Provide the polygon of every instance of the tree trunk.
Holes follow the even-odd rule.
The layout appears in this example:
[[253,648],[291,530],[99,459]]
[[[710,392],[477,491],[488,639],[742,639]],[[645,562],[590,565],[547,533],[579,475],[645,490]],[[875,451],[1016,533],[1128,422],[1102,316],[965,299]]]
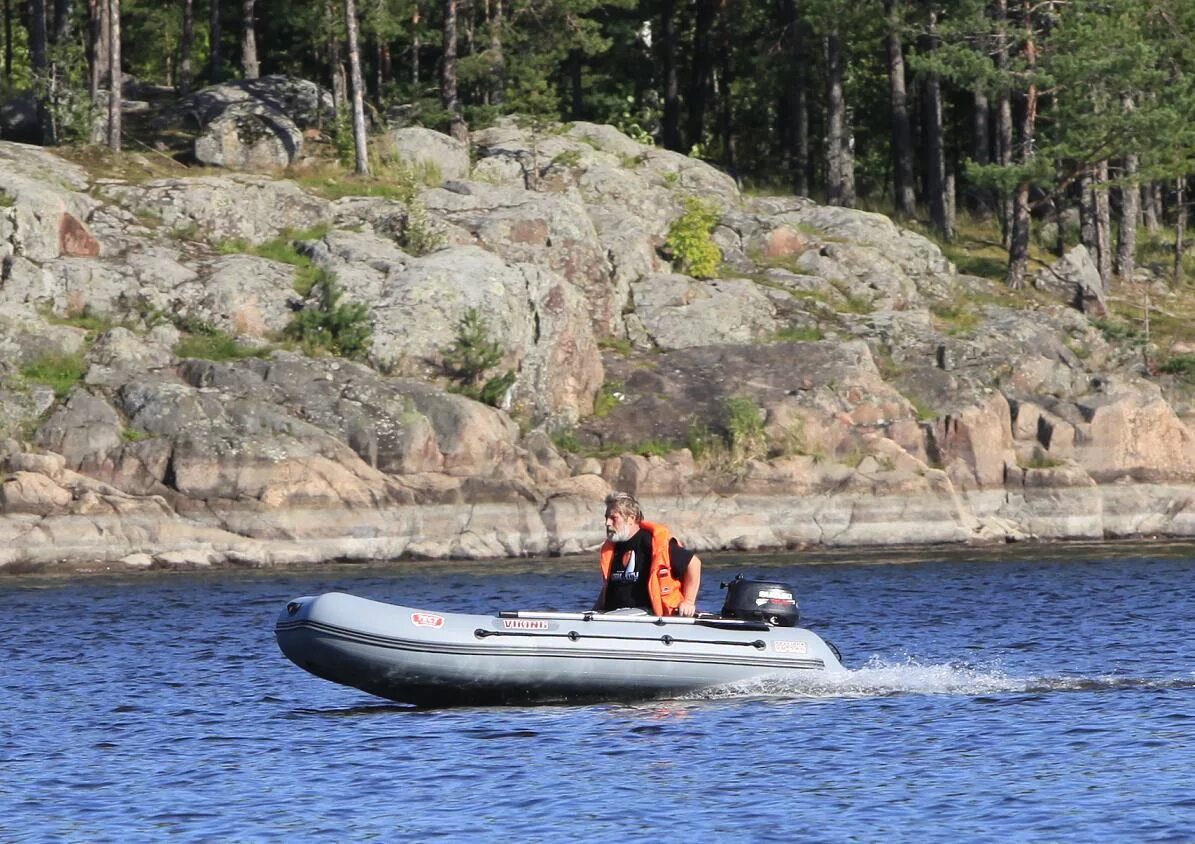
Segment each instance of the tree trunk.
[[333,115],[337,131],[340,131],[342,119],[349,111],[347,87],[343,67],[342,44],[335,21],[337,9],[332,0],[325,0],[325,23],[327,27],[328,39],[327,46],[334,113]]
[[[494,105],[502,105],[505,101],[506,64],[503,43],[504,9],[502,0],[493,0],[490,25],[490,43],[489,47],[491,58],[490,102]],[[580,110],[576,95],[574,95],[574,115],[580,115]],[[576,87],[580,87],[579,83],[574,83]],[[579,70],[575,76],[580,77]]]
[[663,87],[663,111],[661,125],[661,138],[664,148],[676,151],[681,151],[681,141],[679,129],[680,119],[680,105],[677,63],[677,41],[675,17],[675,0],[663,0],[661,12],[661,23],[659,45]]
[[736,26],[736,0],[722,0],[722,20],[720,37],[722,58],[722,76],[719,103],[719,131],[722,143],[722,161],[727,171],[738,184],[739,180],[734,113],[733,90],[736,72],[734,41]]
[[4,73],[5,83],[8,88],[12,88],[13,50],[13,15],[12,6],[13,0],[4,0],[4,37],[5,41],[4,64]]
[[885,0],[885,13],[888,23],[886,38],[890,100],[892,113],[893,185],[895,210],[898,216],[911,219],[916,215],[912,135],[908,107],[903,44],[898,28],[900,23],[896,10],[896,0]]
[[[106,0],[88,0],[88,20],[89,102],[98,113],[106,104],[101,105],[99,91],[108,72],[108,19]],[[98,142],[102,141],[99,137],[92,139]]]
[[108,51],[109,65],[109,88],[107,145],[111,151],[120,151],[122,146],[122,82],[121,57],[120,0],[106,0],[107,8],[109,38],[110,42]]
[[72,0],[55,0],[54,7],[54,23],[51,40],[54,45],[64,45],[71,38],[72,32],[73,17]]
[[1142,201],[1142,211],[1143,223],[1150,235],[1154,235],[1159,231],[1162,208],[1161,184],[1151,181],[1141,187]]
[[419,4],[414,4],[412,11],[411,23],[412,29],[412,43],[410,68],[411,74],[410,78],[412,89],[417,90],[420,83],[420,64],[421,34],[420,29],[421,17]]
[[259,79],[259,64],[257,52],[254,13],[255,0],[242,0],[241,60],[242,66],[242,72],[245,79]]
[[1111,206],[1109,192],[1106,188],[1109,178],[1109,174],[1107,161],[1101,161],[1096,164],[1094,197],[1095,215],[1096,264],[1105,292],[1109,291],[1111,287],[1113,263],[1111,241]]
[[211,84],[218,84],[222,79],[222,63],[221,40],[222,36],[220,14],[220,0],[210,0],[209,17],[210,49],[209,79]]
[[1140,190],[1135,180],[1138,169],[1138,157],[1134,154],[1125,155],[1122,176],[1126,183],[1121,191],[1121,215],[1117,255],[1117,272],[1123,281],[1131,282],[1135,274],[1136,235],[1140,211]]
[[786,92],[789,105],[790,137],[786,139],[789,153],[791,183],[795,194],[799,196],[808,196],[810,160],[809,147],[809,129],[806,63],[809,57],[805,53],[806,41],[796,0],[784,0],[783,11],[791,85]]
[[356,0],[345,0],[344,6],[349,59],[352,102],[352,119],[355,147],[356,173],[360,175],[369,175],[370,171],[364,110],[364,79],[361,68],[359,38],[359,29],[357,15]]
[[441,105],[450,115],[449,135],[467,143],[469,131],[461,114],[457,85],[457,0],[444,0],[441,81]]
[[[1025,284],[1029,255],[1030,217],[1029,197],[1030,187],[1028,180],[1018,183],[1014,197],[1013,214],[1009,252],[1009,262],[1006,280],[1010,288],[1019,289]],[[1023,9],[1025,32],[1024,56],[1029,80],[1026,93],[1020,140],[1021,146],[1020,163],[1028,164],[1034,157],[1038,92],[1033,76],[1036,63],[1036,44],[1033,33],[1031,13],[1026,2]]]
[[569,54],[567,66],[570,94],[570,105],[569,112],[572,120],[582,120],[585,108],[584,97],[585,91],[583,79],[584,56],[580,49],[572,49]]
[[[996,142],[997,164],[1006,167],[1011,165],[1013,153],[1013,125],[1011,93],[1007,86],[1002,86],[997,96],[996,121]],[[994,5],[996,29],[996,64],[999,71],[1006,74],[1009,67],[1009,40],[1007,30],[1007,0],[996,0]],[[1011,248],[1011,226],[1013,213],[1012,198],[1007,192],[1002,192],[999,202],[1000,223],[1004,247]]]
[[179,89],[181,94],[188,94],[192,90],[193,84],[194,12],[194,0],[182,0],[182,27],[180,45]]
[[1079,204],[1080,242],[1094,258],[1096,253],[1095,215],[1093,180],[1090,168],[1085,168],[1079,179]]
[[[972,125],[972,158],[978,165],[986,165],[992,162],[991,133],[991,106],[987,93],[978,87],[973,92]],[[984,218],[989,218],[993,208],[993,196],[990,189],[973,187],[968,190],[968,205],[972,212]]]
[[[935,72],[927,72],[925,76],[925,100],[926,108],[925,133],[927,161],[927,196],[932,227],[944,238],[951,239],[952,233],[948,210],[945,154],[943,135],[943,108],[940,76]],[[928,50],[931,54],[938,49],[939,41],[936,32],[936,12],[931,10],[929,18]]]
[[688,116],[685,140],[689,148],[704,141],[705,135],[705,120],[712,79],[712,71],[717,61],[714,55],[713,38],[719,6],[725,11],[725,4],[719,0],[697,0],[693,30],[692,58],[687,99]]
[[40,141],[44,145],[52,145],[55,141],[55,131],[50,104],[53,93],[53,82],[49,64],[48,37],[45,0],[30,0],[28,7],[29,16],[28,43],[30,66],[35,84],[36,112]]
[[1184,281],[1185,231],[1187,221],[1186,184],[1186,177],[1179,177],[1176,181],[1176,210],[1175,233],[1174,267],[1175,285],[1181,285]]
[[853,208],[855,199],[854,188],[853,162],[843,86],[843,59],[839,32],[835,28],[824,37],[825,62],[827,74],[827,129],[826,133],[827,179],[827,204]]

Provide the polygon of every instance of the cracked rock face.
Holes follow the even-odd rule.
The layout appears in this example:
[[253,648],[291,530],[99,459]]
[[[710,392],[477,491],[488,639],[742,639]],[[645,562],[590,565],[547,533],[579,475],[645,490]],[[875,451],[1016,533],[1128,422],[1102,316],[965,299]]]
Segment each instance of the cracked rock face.
[[[629,490],[694,548],[749,548],[1195,533],[1195,443],[1170,398],[1088,321],[1084,255],[1068,255],[1040,286],[1059,303],[1021,309],[985,280],[959,275],[933,243],[877,214],[822,206],[801,197],[741,197],[732,178],[706,163],[640,144],[611,128],[582,123],[537,131],[508,122],[474,134],[471,148],[423,129],[395,130],[396,153],[435,182],[405,194],[324,200],[289,180],[233,172],[130,184],[96,179],[46,150],[0,142],[0,568],[112,559],[130,567],[278,564],[308,560],[579,553],[600,543],[602,499],[613,488]],[[279,77],[201,91],[186,104],[218,139],[224,166],[255,167],[259,146],[275,163],[294,155],[325,101],[318,87]],[[366,362],[307,356],[274,345],[296,311],[321,304],[299,281],[318,271],[332,274],[346,301],[366,304],[373,342]],[[468,312],[479,313],[502,358],[489,375],[513,372],[514,382],[495,408],[448,390],[444,361]],[[711,235],[723,256],[722,277],[698,280],[676,272],[663,245],[692,195],[716,205],[721,216]],[[179,343],[189,335],[237,341],[229,361],[185,357]]]

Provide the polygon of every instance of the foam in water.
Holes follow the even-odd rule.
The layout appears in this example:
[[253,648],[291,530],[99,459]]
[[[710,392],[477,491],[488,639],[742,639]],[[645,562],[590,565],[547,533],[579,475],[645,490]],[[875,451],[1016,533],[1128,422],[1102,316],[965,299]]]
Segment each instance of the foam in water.
[[972,666],[957,663],[927,664],[907,655],[901,662],[872,657],[861,668],[815,674],[798,680],[762,679],[722,686],[693,695],[704,699],[748,696],[837,698],[842,697],[872,697],[903,693],[972,695],[1025,690],[1027,681],[1009,677],[998,665]]
[[739,697],[812,698],[851,698],[878,697],[901,694],[982,696],[1003,693],[1036,693],[1078,691],[1108,691],[1122,689],[1183,689],[1195,687],[1195,680],[1184,678],[1095,677],[1073,676],[1022,678],[1010,676],[998,662],[976,665],[955,662],[941,663],[924,663],[911,655],[895,660],[873,656],[859,668],[815,674],[798,680],[761,679],[744,683],[730,684],[689,695],[689,699],[722,699]]

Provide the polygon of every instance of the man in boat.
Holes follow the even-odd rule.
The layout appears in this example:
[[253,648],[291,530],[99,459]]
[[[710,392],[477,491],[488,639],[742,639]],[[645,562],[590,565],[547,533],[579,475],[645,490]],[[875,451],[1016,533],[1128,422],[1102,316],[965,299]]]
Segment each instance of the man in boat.
[[639,608],[659,616],[678,615],[690,617],[696,613],[695,603],[701,581],[701,561],[693,552],[683,547],[664,526],[644,521],[640,503],[631,494],[616,492],[606,497],[605,522],[607,538],[601,549],[600,560],[604,586],[594,608],[602,612],[628,608]]

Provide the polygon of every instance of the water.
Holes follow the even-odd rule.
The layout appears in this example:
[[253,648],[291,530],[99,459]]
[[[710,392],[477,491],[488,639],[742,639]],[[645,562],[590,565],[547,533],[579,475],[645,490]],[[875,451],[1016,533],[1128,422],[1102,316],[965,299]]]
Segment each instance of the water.
[[313,678],[281,657],[272,638],[273,619],[288,598],[335,589],[452,612],[587,606],[596,591],[594,564],[570,561],[346,567],[301,573],[231,572],[69,580],[28,578],[0,580],[0,841],[275,841],[291,834],[307,841],[404,841],[431,834],[482,841],[620,841],[652,838],[827,841],[1191,841],[1195,822],[1195,621],[1190,606],[1195,550],[1092,548],[1045,560],[1039,548],[968,560],[948,551],[937,559],[895,566],[849,563],[806,565],[807,558],[707,559],[703,607],[715,608],[718,581],[743,570],[796,584],[805,622],[838,645],[851,672],[840,682],[800,688],[764,686],[670,702],[419,711]]

